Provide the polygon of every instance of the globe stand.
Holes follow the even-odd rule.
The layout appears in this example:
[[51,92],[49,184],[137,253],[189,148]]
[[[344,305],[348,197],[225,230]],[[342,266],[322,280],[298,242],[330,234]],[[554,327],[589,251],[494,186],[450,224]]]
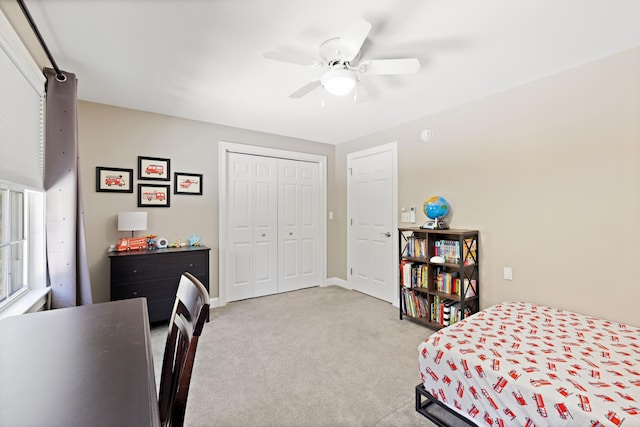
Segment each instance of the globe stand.
[[437,218],[435,220],[435,228],[433,229],[448,229],[449,227],[445,221],[443,220],[445,219]]

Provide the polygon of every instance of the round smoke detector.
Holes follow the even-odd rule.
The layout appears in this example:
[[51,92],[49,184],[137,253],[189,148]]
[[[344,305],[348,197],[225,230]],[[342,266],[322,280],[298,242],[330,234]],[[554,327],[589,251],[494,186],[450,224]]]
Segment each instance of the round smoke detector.
[[433,135],[432,136],[432,131],[429,129],[424,129],[421,133],[421,139],[425,142],[427,142],[431,140]]

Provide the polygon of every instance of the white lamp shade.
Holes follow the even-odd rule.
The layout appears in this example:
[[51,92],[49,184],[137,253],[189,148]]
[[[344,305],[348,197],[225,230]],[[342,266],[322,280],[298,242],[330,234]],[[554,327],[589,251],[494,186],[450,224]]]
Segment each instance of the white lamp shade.
[[321,82],[324,88],[331,94],[337,96],[343,96],[352,91],[355,85],[356,81],[355,75],[352,71],[343,69],[332,69],[325,73],[321,78]]
[[118,214],[118,231],[141,231],[147,229],[147,212],[122,212]]

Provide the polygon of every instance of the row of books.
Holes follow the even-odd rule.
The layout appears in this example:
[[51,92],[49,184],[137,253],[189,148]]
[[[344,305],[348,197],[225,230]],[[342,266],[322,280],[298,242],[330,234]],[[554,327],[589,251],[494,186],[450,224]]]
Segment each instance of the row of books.
[[477,291],[476,280],[466,278],[463,280],[459,278],[457,273],[451,273],[437,269],[435,284],[435,289],[441,292],[453,294],[460,296],[462,295],[463,284],[464,282],[464,295],[466,299],[477,295]]
[[406,289],[402,289],[402,313],[409,316],[416,317],[428,318],[429,314],[429,306],[428,301],[426,297],[414,291]]
[[[461,296],[463,292],[463,288],[462,284],[464,283],[464,295],[466,299],[477,295],[477,284],[476,279],[470,279],[466,278],[463,280],[459,277],[457,272],[449,272],[444,269],[437,267],[435,273],[435,283],[433,289],[441,292],[453,294]],[[425,288],[429,288],[429,278],[428,265],[420,263],[414,263],[407,260],[403,260],[400,265],[401,273],[401,283],[403,287],[410,288],[418,287]]]
[[402,285],[405,287],[419,287],[428,288],[428,267],[426,264],[416,263],[415,264],[404,259],[401,263],[401,275]]
[[[443,239],[434,241],[434,255],[442,257],[448,263],[458,264],[462,258],[464,265],[474,265],[477,261],[477,239],[470,237],[464,240],[461,251],[459,240],[449,240]],[[428,244],[428,240],[414,236],[410,236],[407,240],[407,244],[406,255],[410,257],[419,258],[429,258]]]
[[463,241],[462,254],[460,248],[460,241],[456,240],[439,240],[434,242],[434,253],[436,256],[440,256],[444,258],[445,262],[450,263],[459,264],[461,257],[464,265],[472,265],[476,263],[477,259],[477,239],[469,237]]
[[410,236],[407,240],[407,256],[417,258],[428,258],[428,244],[427,240],[423,238],[419,238],[415,236]]
[[436,296],[431,306],[431,321],[439,324],[443,326],[449,326],[460,320],[469,316],[472,312],[469,307],[465,307],[464,312],[460,308],[460,303],[449,299],[442,299]]
[[458,240],[438,240],[434,242],[434,255],[442,257],[446,263],[452,263],[456,264],[459,263],[460,257],[460,246]]
[[443,326],[449,326],[471,315],[472,311],[470,307],[466,306],[464,310],[460,310],[460,302],[441,298],[436,296],[431,304],[429,304],[427,298],[419,293],[408,289],[402,289],[402,314],[417,318],[428,318],[433,322]]

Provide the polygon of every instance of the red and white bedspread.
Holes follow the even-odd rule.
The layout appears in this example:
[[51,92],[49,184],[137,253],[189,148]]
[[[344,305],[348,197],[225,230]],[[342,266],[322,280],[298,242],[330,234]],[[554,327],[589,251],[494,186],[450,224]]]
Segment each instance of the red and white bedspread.
[[432,335],[418,347],[420,373],[425,389],[440,401],[479,425],[508,426],[623,426],[640,427],[640,328],[548,307],[520,302],[505,302],[489,308]]

